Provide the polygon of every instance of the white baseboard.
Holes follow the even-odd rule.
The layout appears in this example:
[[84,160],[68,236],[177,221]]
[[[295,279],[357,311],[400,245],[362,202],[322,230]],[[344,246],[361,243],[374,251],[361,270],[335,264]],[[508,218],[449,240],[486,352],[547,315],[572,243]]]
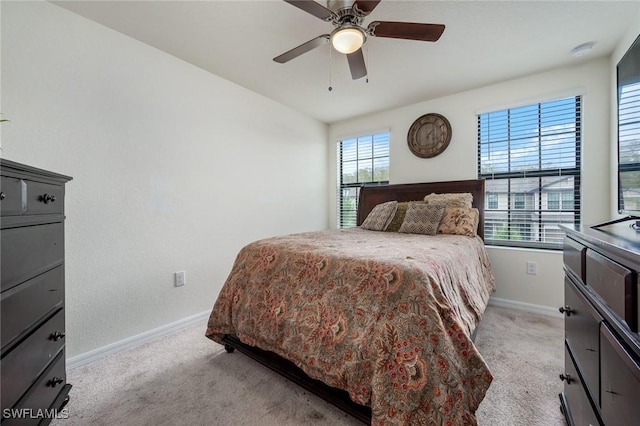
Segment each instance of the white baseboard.
[[141,345],[147,342],[183,329],[199,323],[205,322],[210,314],[209,310],[179,320],[125,339],[90,351],[67,359],[66,362],[67,371],[90,363],[112,354]]
[[506,299],[491,297],[489,301],[489,305],[492,306],[502,307],[520,310],[554,317],[558,318],[562,318],[563,316],[558,310],[558,308],[532,304]]

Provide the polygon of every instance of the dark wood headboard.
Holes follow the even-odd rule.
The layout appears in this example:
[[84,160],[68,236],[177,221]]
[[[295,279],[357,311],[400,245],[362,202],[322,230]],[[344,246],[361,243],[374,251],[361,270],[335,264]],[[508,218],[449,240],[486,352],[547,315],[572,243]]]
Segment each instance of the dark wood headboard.
[[358,208],[357,225],[361,225],[365,218],[374,207],[379,204],[388,201],[418,201],[423,200],[425,196],[431,193],[457,193],[468,192],[472,194],[473,198],[473,207],[477,208],[479,212],[479,218],[478,235],[484,239],[484,214],[485,180],[461,180],[459,181],[453,181],[426,183],[363,186],[360,191]]

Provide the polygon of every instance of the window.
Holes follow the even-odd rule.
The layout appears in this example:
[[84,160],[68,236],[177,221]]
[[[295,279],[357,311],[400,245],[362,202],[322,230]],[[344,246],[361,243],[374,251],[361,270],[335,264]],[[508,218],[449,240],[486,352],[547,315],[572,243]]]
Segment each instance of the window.
[[634,215],[640,208],[640,82],[623,78],[619,69],[618,108],[618,171],[619,175],[618,188],[619,209]]
[[487,194],[488,205],[487,208],[490,209],[498,209],[498,194]]
[[573,193],[569,191],[562,192],[547,192],[547,210],[573,210],[574,200]]
[[488,244],[561,249],[563,235],[558,224],[580,224],[581,98],[578,96],[482,114],[478,115],[478,176],[487,180],[485,185],[488,201],[488,210],[485,214],[485,240]]
[[518,193],[514,194],[514,209],[520,209],[520,210],[525,208],[525,194],[521,193]]
[[569,191],[561,193],[562,199],[561,197],[561,202],[562,210],[572,210],[574,206],[574,196],[573,192],[567,192]]
[[376,134],[342,140],[338,144],[338,180],[339,184],[338,193],[338,227],[356,227],[359,190],[363,184],[385,184],[389,182],[389,132]]
[[559,210],[560,208],[560,193],[558,192],[549,192],[547,195],[547,206],[548,210]]

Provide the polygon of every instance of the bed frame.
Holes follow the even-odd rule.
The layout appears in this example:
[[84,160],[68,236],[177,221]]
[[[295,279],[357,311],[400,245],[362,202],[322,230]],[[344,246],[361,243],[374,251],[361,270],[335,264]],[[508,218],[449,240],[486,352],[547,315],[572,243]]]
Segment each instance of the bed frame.
[[[461,180],[444,182],[428,183],[363,186],[360,190],[357,224],[361,224],[372,209],[378,204],[388,201],[415,201],[422,200],[428,193],[451,193],[468,192],[473,195],[473,206],[479,209],[479,218],[478,235],[484,239],[484,208],[485,180]],[[223,341],[226,351],[232,353],[236,349],[318,396],[366,424],[371,424],[371,408],[353,402],[346,391],[331,387],[320,381],[311,378],[291,362],[274,353],[244,344],[235,335],[225,335]],[[471,339],[475,340],[475,332]]]

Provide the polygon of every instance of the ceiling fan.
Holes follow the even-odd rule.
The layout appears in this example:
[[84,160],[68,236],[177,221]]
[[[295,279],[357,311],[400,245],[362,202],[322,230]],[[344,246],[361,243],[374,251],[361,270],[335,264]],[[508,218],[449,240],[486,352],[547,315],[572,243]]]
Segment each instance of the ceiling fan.
[[351,74],[354,80],[366,76],[367,72],[361,47],[366,41],[368,37],[381,37],[435,42],[439,39],[445,29],[445,25],[439,24],[414,23],[406,22],[380,21],[371,22],[366,28],[362,26],[364,19],[374,10],[381,0],[328,0],[326,7],[312,0],[283,0],[286,2],[316,17],[333,24],[334,28],[330,34],[323,34],[284,53],[274,58],[274,62],[285,63],[330,41],[332,45],[338,52],[346,54]]

